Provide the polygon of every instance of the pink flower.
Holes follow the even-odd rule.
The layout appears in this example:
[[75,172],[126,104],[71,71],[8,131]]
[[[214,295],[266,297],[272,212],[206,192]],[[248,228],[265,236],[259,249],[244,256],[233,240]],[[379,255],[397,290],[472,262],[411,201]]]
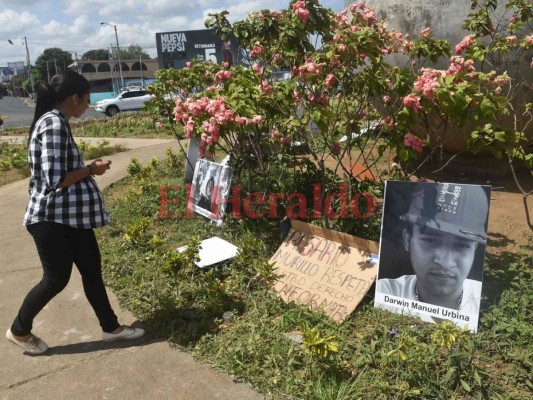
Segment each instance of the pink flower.
[[192,62],[188,61],[188,63],[187,61],[185,65],[186,67],[187,68],[188,68],[192,66]]
[[269,84],[268,80],[264,79],[262,82],[259,86],[259,90],[263,92],[266,95],[270,95],[274,92],[273,91]]
[[230,71],[229,71],[224,70],[220,71],[215,74],[214,81],[215,83],[219,83],[223,81],[231,79],[232,75]]
[[[421,94],[425,97],[429,99],[433,97],[434,93],[440,86],[438,79],[445,76],[446,74],[444,71],[427,68],[421,68],[422,75],[418,76],[414,84],[414,89],[417,94]],[[453,66],[457,64],[452,64]]]
[[310,11],[306,8],[300,8],[295,11],[296,16],[303,22],[306,23],[308,20],[310,16]]
[[350,5],[350,10],[352,14],[356,12],[357,8],[361,9],[359,10],[364,10],[366,6],[365,2],[361,2],[357,4],[354,4],[356,3]]
[[404,135],[404,144],[406,147],[410,147],[414,149],[416,152],[420,153],[423,151],[424,141],[420,138],[419,137],[414,135],[410,132],[409,132]]
[[516,15],[512,15],[509,19],[509,21],[511,24],[515,24],[517,21],[518,20]]
[[280,137],[281,136],[279,132],[280,131],[274,130],[273,129],[270,133],[271,138],[276,139]]
[[250,57],[253,58],[258,58],[258,56],[264,52],[264,46],[257,44],[256,45],[255,44],[250,52]]
[[325,94],[321,95],[318,95],[312,92],[308,95],[310,103],[325,105],[328,105],[329,103],[329,96]]
[[253,115],[253,123],[257,125],[261,124],[262,122],[263,117],[260,115]]
[[160,130],[163,129],[163,123],[161,122],[156,122],[155,127]]
[[403,105],[416,111],[420,110],[422,108],[419,101],[421,99],[415,95],[411,93],[403,98]]
[[468,35],[463,38],[461,42],[455,46],[455,53],[459,55],[460,54],[462,54],[464,50],[472,46],[473,45],[473,41],[474,35]]
[[292,141],[291,137],[287,136],[285,136],[281,138],[281,143],[286,146],[289,146],[292,142]]
[[195,124],[195,122],[191,120],[192,121],[188,121],[184,128],[185,132],[185,137],[188,139],[190,139],[193,135]]
[[303,22],[306,23],[309,18],[310,14],[310,11],[306,8],[305,3],[304,1],[300,0],[293,4],[293,11],[297,17],[299,19]]
[[529,35],[527,35],[524,40],[525,40],[526,44],[531,45],[533,45],[533,34]]
[[254,63],[252,67],[252,69],[256,75],[261,76],[263,74],[263,70],[264,70],[258,63]]
[[382,122],[382,125],[388,127],[390,129],[394,128],[393,127],[392,118],[391,120],[390,116],[388,116],[384,118]]
[[420,37],[424,39],[431,37],[432,33],[432,29],[429,27],[425,28],[420,31]]
[[325,80],[325,86],[328,87],[332,86],[335,82],[335,78],[333,74],[327,74]]
[[364,20],[366,21],[367,25],[371,25],[377,22],[377,18],[374,9],[367,9],[363,11],[361,15]]
[[390,97],[388,96],[383,96],[383,101],[385,104],[389,104],[390,102]]
[[294,12],[295,11],[300,8],[305,7],[305,1],[301,0],[298,0],[298,1],[294,3],[292,8]]
[[272,59],[272,60],[274,63],[279,62],[282,58],[280,54],[279,53],[275,53]]
[[245,125],[245,126],[249,124],[249,122],[248,118],[244,117],[241,117],[237,115],[235,118],[235,121],[238,127],[239,126]]

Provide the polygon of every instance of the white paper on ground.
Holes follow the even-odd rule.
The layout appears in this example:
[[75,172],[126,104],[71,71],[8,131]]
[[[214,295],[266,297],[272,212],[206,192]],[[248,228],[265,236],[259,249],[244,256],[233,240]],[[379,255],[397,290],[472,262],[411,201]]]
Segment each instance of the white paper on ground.
[[[201,247],[199,253],[200,260],[194,264],[201,268],[207,267],[226,260],[236,257],[239,253],[240,249],[234,245],[218,237],[213,237],[204,240],[200,243]],[[176,250],[181,253],[188,247],[186,246],[182,246]]]

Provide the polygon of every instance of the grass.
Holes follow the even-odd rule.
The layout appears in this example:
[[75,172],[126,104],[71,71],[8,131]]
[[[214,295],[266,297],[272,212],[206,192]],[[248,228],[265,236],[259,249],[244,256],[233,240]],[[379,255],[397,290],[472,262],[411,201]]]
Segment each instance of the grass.
[[[142,112],[134,112],[120,113],[112,117],[80,119],[71,121],[72,128],[76,137],[96,137],[107,138],[111,137],[122,138],[174,138],[174,136],[170,131],[157,128],[154,119],[149,113]],[[4,131],[5,135],[18,135],[27,136],[28,132],[28,127],[23,128],[11,128]]]
[[29,172],[27,166],[27,147],[26,143],[19,143],[6,141],[2,141],[0,144],[0,186],[14,182],[29,176]]
[[[485,269],[484,290],[485,295],[478,334],[459,331],[448,323],[433,325],[374,308],[372,288],[353,314],[339,326],[324,315],[293,304],[286,304],[270,289],[275,275],[267,261],[280,243],[279,220],[259,220],[249,221],[226,218],[223,227],[215,227],[202,218],[159,218],[159,187],[167,185],[183,186],[183,159],[169,152],[166,160],[154,160],[145,166],[133,161],[128,170],[130,175],[106,191],[106,202],[113,218],[112,224],[98,231],[103,260],[105,278],[123,304],[145,323],[150,331],[234,376],[248,382],[271,399],[445,399],[530,399],[533,390],[532,377],[533,335],[531,305],[533,298],[533,279],[530,259],[509,254],[488,255]],[[215,268],[201,269],[194,266],[195,249],[200,240],[216,234],[243,249],[238,257]],[[174,193],[171,214],[184,211],[184,189]],[[228,310],[234,311],[237,317],[230,323],[223,323],[222,314]],[[304,343],[289,339],[287,333],[300,331]],[[174,249],[187,243],[190,248],[179,255]]]
[[[29,170],[27,160],[27,140],[23,143],[4,141],[0,143],[0,170],[2,173],[0,176],[0,186],[14,182],[29,176]],[[105,140],[100,141],[94,145],[81,140],[78,143],[78,147],[85,160],[89,160],[98,158],[121,152],[128,150],[124,145],[118,144],[110,145],[109,141]]]

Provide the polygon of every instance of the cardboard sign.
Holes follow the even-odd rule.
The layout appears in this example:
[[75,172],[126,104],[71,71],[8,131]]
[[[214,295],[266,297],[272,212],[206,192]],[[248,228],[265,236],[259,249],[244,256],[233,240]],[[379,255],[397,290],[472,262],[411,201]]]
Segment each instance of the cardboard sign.
[[325,313],[338,323],[342,322],[356,308],[375,280],[377,271],[376,260],[378,249],[378,243],[370,241],[295,220],[291,220],[292,228],[285,240],[269,261],[274,264],[279,277],[275,285],[275,289],[286,302],[294,302],[308,306],[313,310],[323,309]]

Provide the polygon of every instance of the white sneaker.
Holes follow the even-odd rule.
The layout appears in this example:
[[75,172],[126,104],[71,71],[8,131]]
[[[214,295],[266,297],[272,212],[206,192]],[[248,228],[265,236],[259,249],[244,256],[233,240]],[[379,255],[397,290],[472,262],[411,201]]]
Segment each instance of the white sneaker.
[[126,326],[123,326],[123,330],[117,334],[111,333],[103,332],[103,341],[112,341],[126,339],[124,340],[129,340],[136,339],[142,337],[145,333],[144,329]]
[[49,348],[47,344],[43,340],[36,336],[32,334],[29,340],[25,341],[20,340],[15,337],[9,328],[6,333],[6,337],[9,341],[25,350],[28,354],[37,355],[45,353]]

